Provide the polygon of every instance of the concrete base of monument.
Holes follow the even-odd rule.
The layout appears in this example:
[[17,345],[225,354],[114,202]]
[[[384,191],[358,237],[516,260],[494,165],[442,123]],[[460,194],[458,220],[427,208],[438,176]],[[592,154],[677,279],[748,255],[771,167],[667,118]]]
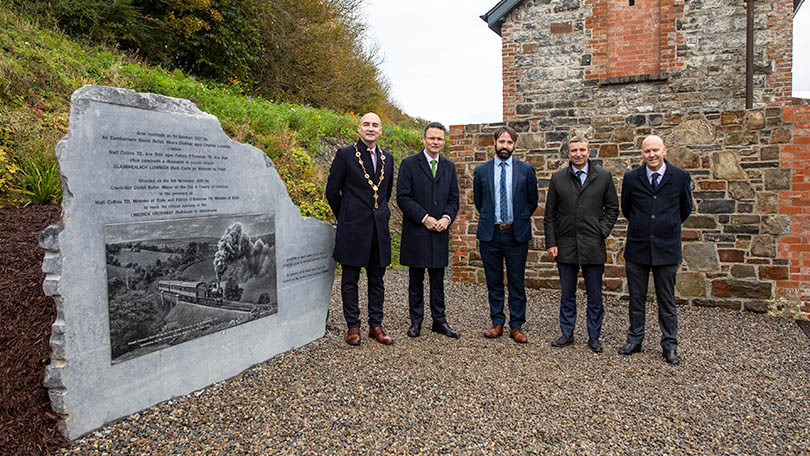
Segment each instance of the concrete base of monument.
[[234,376],[253,365],[323,337],[335,267],[332,258],[334,227],[299,215],[271,161],[260,149],[228,139],[215,116],[201,112],[189,101],[107,87],[85,86],[72,95],[69,133],[56,146],[64,192],[62,221],[44,230],[39,241],[46,253],[44,291],[55,300],[58,314],[51,337],[52,354],[44,382],[60,420],[60,431],[71,440],[121,417]]

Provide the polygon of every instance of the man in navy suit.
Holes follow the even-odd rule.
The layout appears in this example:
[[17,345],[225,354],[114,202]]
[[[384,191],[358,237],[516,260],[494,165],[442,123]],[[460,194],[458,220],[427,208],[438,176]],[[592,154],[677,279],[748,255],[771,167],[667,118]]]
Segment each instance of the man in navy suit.
[[503,264],[505,260],[509,293],[510,335],[517,343],[526,343],[528,339],[522,328],[525,321],[526,302],[524,275],[529,243],[532,237],[531,217],[538,205],[538,191],[535,171],[532,165],[512,157],[518,134],[512,127],[504,126],[495,131],[495,158],[477,166],[474,172],[474,202],[479,214],[477,236],[485,273],[492,326],[483,333],[488,339],[502,336],[505,321],[504,304]]
[[325,192],[327,200],[337,220],[337,226],[333,258],[342,265],[341,292],[344,316],[348,327],[346,342],[351,345],[359,345],[361,340],[360,331],[358,284],[361,268],[365,268],[368,279],[368,310],[369,336],[382,344],[392,344],[393,340],[382,330],[384,293],[383,275],[386,267],[391,261],[389,222],[390,214],[388,203],[393,188],[394,172],[394,161],[392,155],[378,147],[377,141],[382,131],[381,120],[375,113],[367,113],[361,119],[358,128],[360,138],[355,144],[338,149],[331,166]]
[[403,213],[400,255],[400,263],[409,267],[409,313],[411,324],[406,334],[411,337],[419,337],[424,314],[424,272],[428,270],[430,289],[430,305],[432,320],[432,331],[453,338],[460,338],[459,333],[451,328],[446,321],[444,295],[444,268],[448,265],[449,245],[449,233],[448,228],[455,218],[459,207],[459,193],[455,164],[440,154],[444,146],[446,129],[441,123],[433,122],[426,126],[423,137],[424,150],[402,160],[398,173],[396,201]]
[[624,254],[630,299],[629,306],[630,327],[627,331],[627,343],[618,350],[620,354],[625,355],[640,352],[645,333],[645,310],[649,275],[652,271],[658,305],[658,318],[662,333],[661,343],[664,360],[673,365],[681,364],[677,352],[677,313],[674,300],[674,291],[677,270],[682,259],[681,226],[692,211],[691,179],[688,172],[664,160],[667,150],[660,136],[650,135],[642,143],[643,165],[624,174],[621,195],[621,211],[628,221],[627,236]]

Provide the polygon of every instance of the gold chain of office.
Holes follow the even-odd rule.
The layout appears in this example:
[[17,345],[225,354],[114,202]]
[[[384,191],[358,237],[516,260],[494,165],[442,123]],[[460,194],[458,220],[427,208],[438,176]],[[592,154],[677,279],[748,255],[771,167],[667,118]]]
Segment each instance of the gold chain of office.
[[368,183],[374,192],[373,196],[374,198],[374,208],[378,210],[378,191],[383,181],[384,177],[385,161],[385,157],[384,153],[380,154],[381,156],[381,172],[379,180],[376,185],[374,183],[370,176],[366,170],[363,162],[361,158],[361,154],[355,143],[354,147],[357,154],[355,154],[362,169],[365,177]]

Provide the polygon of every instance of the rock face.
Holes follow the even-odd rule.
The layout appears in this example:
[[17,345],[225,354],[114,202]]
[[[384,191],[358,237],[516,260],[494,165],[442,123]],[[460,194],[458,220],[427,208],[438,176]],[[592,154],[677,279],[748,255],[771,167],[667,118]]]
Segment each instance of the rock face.
[[55,411],[61,416],[60,431],[71,440],[118,418],[235,375],[250,366],[323,336],[334,271],[332,226],[315,220],[302,218],[288,196],[271,160],[259,149],[229,140],[215,117],[201,111],[190,101],[107,87],[85,86],[72,95],[69,132],[56,146],[64,192],[62,222],[43,231],[40,244],[46,252],[43,269],[47,274],[43,287],[54,299],[59,315],[53,326],[51,361],[44,379]]

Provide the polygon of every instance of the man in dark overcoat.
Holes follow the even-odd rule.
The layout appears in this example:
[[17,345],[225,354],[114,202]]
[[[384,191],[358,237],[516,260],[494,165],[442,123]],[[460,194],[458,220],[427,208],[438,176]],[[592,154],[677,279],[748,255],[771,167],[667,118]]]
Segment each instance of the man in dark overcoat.
[[644,164],[624,174],[621,195],[621,210],[628,222],[626,244],[624,254],[627,279],[630,298],[629,305],[630,326],[627,332],[627,343],[618,350],[621,355],[628,355],[641,351],[645,330],[645,312],[649,275],[652,271],[658,306],[659,325],[662,331],[661,344],[664,360],[673,365],[681,364],[677,352],[677,314],[674,298],[676,274],[682,259],[681,226],[692,211],[691,177],[689,173],[664,160],[667,150],[660,136],[650,135],[643,140],[641,153]]
[[403,214],[400,255],[400,263],[409,267],[409,313],[411,324],[407,332],[410,337],[419,337],[424,314],[424,272],[428,270],[430,289],[430,305],[432,320],[432,331],[454,338],[460,337],[459,333],[452,329],[446,322],[444,294],[444,268],[448,265],[449,245],[449,227],[455,218],[459,207],[459,193],[455,164],[440,154],[444,147],[446,130],[441,123],[434,122],[427,125],[423,136],[424,150],[402,160],[398,173],[396,201]]
[[580,269],[586,285],[588,346],[596,353],[603,352],[603,345],[599,339],[604,313],[602,294],[602,280],[606,258],[605,240],[609,235],[618,217],[619,203],[611,173],[589,160],[589,141],[583,136],[575,136],[569,140],[568,148],[569,166],[556,172],[552,176],[547,193],[544,220],[545,241],[548,252],[556,261],[560,279],[561,291],[560,312],[559,316],[561,336],[550,344],[555,347],[567,346],[574,343],[573,332],[576,320],[576,293],[578,273]]
[[524,281],[529,242],[532,237],[532,226],[531,217],[538,205],[538,193],[536,175],[533,166],[512,156],[519,134],[511,127],[505,126],[497,129],[494,134],[495,144],[495,158],[475,167],[473,185],[475,206],[479,213],[476,237],[479,241],[479,248],[484,268],[492,326],[483,332],[486,338],[496,338],[503,334],[505,320],[504,307],[505,296],[503,279],[505,263],[509,294],[508,303],[510,317],[510,336],[516,343],[526,343],[528,339],[522,327],[525,322],[526,300]]
[[375,113],[367,113],[361,118],[358,130],[360,138],[355,144],[338,149],[331,166],[326,188],[326,198],[337,220],[337,227],[333,257],[342,267],[341,292],[344,316],[348,327],[346,342],[351,345],[359,345],[361,340],[360,331],[358,284],[361,268],[365,268],[368,279],[368,312],[369,336],[382,344],[390,344],[394,341],[382,330],[384,293],[383,276],[391,258],[389,223],[390,213],[388,203],[393,188],[394,172],[394,161],[392,155],[380,148],[377,141],[382,131],[381,120]]

